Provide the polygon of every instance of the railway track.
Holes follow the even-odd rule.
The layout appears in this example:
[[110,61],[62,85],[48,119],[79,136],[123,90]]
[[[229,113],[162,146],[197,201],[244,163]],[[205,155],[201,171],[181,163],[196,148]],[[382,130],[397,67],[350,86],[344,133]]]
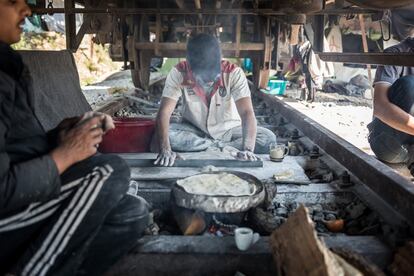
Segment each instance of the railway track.
[[[413,236],[414,216],[412,212],[413,208],[414,187],[411,182],[374,158],[366,154],[317,123],[286,104],[279,99],[256,91],[254,98],[255,110],[259,124],[272,130],[277,134],[278,142],[286,143],[294,138],[299,146],[300,152],[294,156],[288,156],[288,160],[299,166],[309,181],[306,185],[300,181],[274,181],[271,175],[258,175],[264,183],[271,183],[277,187],[277,193],[273,201],[275,208],[272,213],[283,221],[283,217],[276,213],[286,208],[287,215],[298,207],[294,204],[302,203],[309,207],[319,234],[329,247],[345,249],[360,254],[383,269],[390,263],[392,250],[401,242]],[[225,275],[240,268],[249,275],[271,275],[275,271],[268,266],[272,259],[266,235],[253,251],[242,254],[232,247],[232,237],[198,236],[182,236],[173,230],[164,219],[169,216],[171,187],[177,179],[199,173],[202,169],[193,167],[169,168],[152,168],[139,163],[132,163],[132,177],[139,187],[140,194],[149,201],[153,208],[162,213],[161,218],[154,218],[161,228],[157,235],[147,235],[140,241],[140,245],[134,251],[115,266],[109,274],[133,275],[137,273],[148,275],[187,275],[196,262],[203,275],[212,274]],[[349,226],[339,234],[328,232],[317,219],[318,210],[325,214],[332,212],[340,216],[345,216]],[[105,108],[113,114],[120,109],[131,104],[131,97],[109,103]],[[233,167],[229,169],[245,171],[249,169]]]

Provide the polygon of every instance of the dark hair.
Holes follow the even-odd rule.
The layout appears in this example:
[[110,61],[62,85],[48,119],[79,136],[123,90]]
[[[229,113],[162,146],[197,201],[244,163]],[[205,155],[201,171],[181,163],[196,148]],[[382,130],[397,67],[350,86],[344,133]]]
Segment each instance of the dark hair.
[[220,74],[221,70],[221,52],[219,43],[217,39],[213,36],[205,33],[201,33],[191,37],[187,44],[187,61],[188,61],[192,71],[197,75],[201,77],[205,81],[211,81],[215,80],[215,77]]

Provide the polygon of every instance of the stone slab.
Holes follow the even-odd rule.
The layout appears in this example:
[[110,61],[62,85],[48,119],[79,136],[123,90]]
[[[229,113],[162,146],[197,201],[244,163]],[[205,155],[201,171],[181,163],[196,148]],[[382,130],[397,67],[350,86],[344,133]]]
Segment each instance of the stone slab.
[[[294,157],[290,156],[286,156],[282,162],[274,162],[270,161],[268,155],[260,155],[263,161],[263,168],[221,168],[223,167],[216,168],[220,171],[239,171],[251,174],[261,180],[267,180],[272,179],[274,174],[283,175],[289,175],[291,176],[285,180],[292,182],[307,183],[309,180],[303,169],[298,163]],[[179,179],[198,174],[206,170],[203,168],[172,167],[171,167],[131,167],[131,177],[135,180],[151,180],[174,179]],[[207,154],[202,156],[207,157]]]

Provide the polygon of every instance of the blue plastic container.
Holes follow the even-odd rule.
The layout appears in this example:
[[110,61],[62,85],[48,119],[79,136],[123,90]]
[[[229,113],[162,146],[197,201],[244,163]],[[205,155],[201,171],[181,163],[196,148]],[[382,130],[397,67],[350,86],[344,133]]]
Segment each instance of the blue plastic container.
[[249,58],[244,58],[242,66],[245,71],[252,72],[253,68],[253,64],[251,59]]
[[268,87],[265,92],[265,93],[275,95],[284,95],[286,87],[287,81],[283,80],[274,80],[270,79],[268,83]]

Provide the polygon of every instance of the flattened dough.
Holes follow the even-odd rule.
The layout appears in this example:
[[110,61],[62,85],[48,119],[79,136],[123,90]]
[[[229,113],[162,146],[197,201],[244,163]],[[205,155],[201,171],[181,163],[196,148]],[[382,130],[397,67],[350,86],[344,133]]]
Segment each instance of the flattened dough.
[[255,185],[248,182],[233,174],[225,173],[221,173],[217,174],[202,174],[189,177],[177,181],[177,184],[183,188],[187,193],[203,195],[218,196],[216,195],[229,196],[248,196],[254,194],[256,189]]

